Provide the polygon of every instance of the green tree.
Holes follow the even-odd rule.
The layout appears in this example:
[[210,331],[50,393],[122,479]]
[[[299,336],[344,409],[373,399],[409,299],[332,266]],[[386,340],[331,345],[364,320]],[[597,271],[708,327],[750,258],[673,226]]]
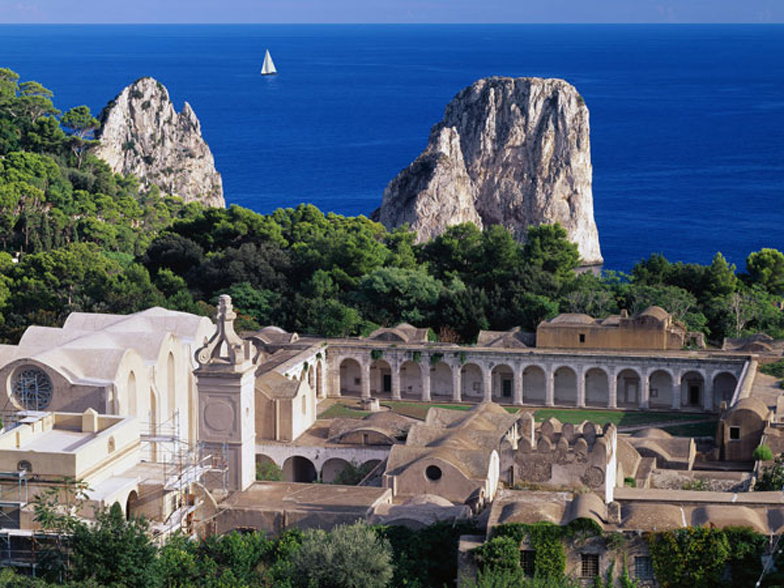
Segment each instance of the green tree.
[[749,276],[752,281],[761,285],[771,293],[780,295],[784,293],[784,253],[772,248],[764,248],[759,251],[751,253],[747,258],[746,263]]
[[89,107],[83,105],[72,108],[64,114],[60,120],[60,124],[64,127],[69,135],[68,143],[77,161],[77,169],[81,169],[84,156],[87,151],[99,143],[91,139],[96,129],[100,126],[100,122],[92,116]]
[[73,535],[71,558],[71,569],[74,579],[78,581],[93,580],[103,585],[120,585],[132,588],[144,588],[157,586],[160,579],[156,564],[157,550],[150,537],[148,523],[143,519],[132,518],[127,521],[119,504],[115,502],[110,508],[97,511],[94,525],[83,523],[76,526]]
[[392,550],[388,541],[382,538],[371,528],[362,523],[351,525],[338,525],[330,533],[320,530],[311,530],[306,532],[299,550],[294,553],[292,558],[294,578],[297,585],[309,588],[379,588],[388,587],[393,577]]

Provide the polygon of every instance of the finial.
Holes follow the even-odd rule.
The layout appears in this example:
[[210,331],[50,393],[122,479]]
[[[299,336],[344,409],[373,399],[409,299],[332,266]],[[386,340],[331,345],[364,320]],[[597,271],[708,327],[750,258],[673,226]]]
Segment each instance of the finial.
[[219,296],[218,303],[218,308],[215,316],[217,329],[215,333],[210,340],[206,342],[204,346],[197,351],[196,358],[201,367],[211,366],[230,367],[239,367],[250,361],[250,355],[248,346],[235,332],[233,324],[237,314],[233,311],[232,301],[229,295],[224,294]]

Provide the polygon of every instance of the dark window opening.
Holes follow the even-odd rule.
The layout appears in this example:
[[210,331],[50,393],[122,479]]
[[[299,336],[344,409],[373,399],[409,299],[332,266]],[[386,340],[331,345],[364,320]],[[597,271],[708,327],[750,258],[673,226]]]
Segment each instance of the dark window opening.
[[520,565],[525,575],[531,577],[535,576],[535,560],[536,552],[532,550],[522,550],[520,556]]
[[654,575],[652,562],[652,558],[648,556],[639,556],[635,558],[635,578],[642,580],[654,580]]
[[510,398],[512,395],[512,380],[504,379],[502,382],[502,393],[504,398]]
[[741,428],[737,426],[731,426],[729,429],[729,436],[730,440],[740,440],[741,438]]
[[689,404],[694,405],[700,405],[700,385],[689,385]]
[[392,382],[391,374],[384,374],[383,377],[383,392],[391,392]]
[[440,468],[436,466],[431,465],[426,468],[425,474],[428,480],[433,481],[438,481],[442,476],[442,472]]
[[599,554],[581,554],[581,578],[596,578],[599,574]]
[[585,343],[586,339],[586,335],[582,333],[580,334],[579,335],[579,342],[581,343]]

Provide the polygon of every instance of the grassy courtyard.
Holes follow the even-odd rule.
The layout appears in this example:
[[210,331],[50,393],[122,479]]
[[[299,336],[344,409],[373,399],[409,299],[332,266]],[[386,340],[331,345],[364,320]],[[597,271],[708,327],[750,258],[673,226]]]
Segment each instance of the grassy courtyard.
[[[669,423],[662,428],[673,434],[688,436],[708,436],[714,434],[716,425],[715,416],[700,414],[676,412],[592,410],[579,409],[546,408],[537,410],[533,413],[537,423],[555,417],[563,423],[577,424],[587,420],[598,424],[613,423],[617,426],[642,427]],[[422,420],[431,406],[452,410],[465,411],[470,409],[472,405],[445,404],[398,401],[382,401],[381,405],[399,414]],[[323,419],[342,418],[362,418],[371,413],[354,408],[358,403],[355,399],[341,399],[334,402],[329,408],[318,416]],[[511,413],[517,412],[518,407],[505,407]]]

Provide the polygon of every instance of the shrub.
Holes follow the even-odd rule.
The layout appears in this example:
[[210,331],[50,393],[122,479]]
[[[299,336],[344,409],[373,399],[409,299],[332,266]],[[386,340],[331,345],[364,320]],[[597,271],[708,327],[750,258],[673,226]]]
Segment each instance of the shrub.
[[784,488],[784,460],[781,456],[777,456],[772,465],[763,467],[761,474],[755,483],[754,488],[755,491],[777,491]]
[[511,537],[505,536],[500,536],[494,538],[473,550],[473,554],[479,566],[483,570],[493,571],[502,570],[516,570],[519,568],[520,548],[520,543]]
[[257,463],[256,470],[256,481],[283,481],[283,470],[272,461],[267,461],[262,463]]
[[375,530],[362,523],[336,526],[330,533],[320,530],[313,530],[306,532],[299,550],[294,553],[292,559],[293,578],[296,585],[309,588],[382,588],[389,585],[393,577],[392,549],[388,541],[378,536]]
[[774,457],[771,449],[765,444],[762,444],[754,449],[753,455],[754,459],[758,461],[771,461]]

